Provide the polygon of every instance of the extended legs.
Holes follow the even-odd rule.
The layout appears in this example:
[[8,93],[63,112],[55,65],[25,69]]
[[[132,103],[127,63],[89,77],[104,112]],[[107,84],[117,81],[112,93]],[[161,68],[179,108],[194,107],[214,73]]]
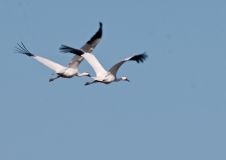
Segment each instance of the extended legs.
[[50,78],[49,81],[50,82],[58,78],[60,78],[60,76],[55,77],[57,78]]
[[99,81],[94,80],[96,81],[91,82],[87,82],[83,85],[89,85],[97,82]]

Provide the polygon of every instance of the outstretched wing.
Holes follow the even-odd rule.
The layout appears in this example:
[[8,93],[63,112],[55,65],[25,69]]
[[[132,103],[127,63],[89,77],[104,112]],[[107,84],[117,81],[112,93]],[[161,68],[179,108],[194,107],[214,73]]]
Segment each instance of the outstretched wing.
[[102,67],[102,66],[93,54],[88,53],[84,53],[83,55],[82,53],[82,57],[84,57],[93,68],[95,72],[97,77],[101,76],[106,73],[108,72]]
[[19,43],[18,46],[20,47],[14,47],[16,48],[15,51],[15,52],[19,53],[24,54],[35,59],[41,63],[45,65],[56,72],[57,71],[62,69],[65,68],[65,67],[58,64],[47,59],[34,55],[30,52],[27,49],[21,41],[21,46]]
[[[88,42],[79,49],[85,52],[90,53],[94,50],[94,49],[101,39],[102,35],[102,23],[100,22],[99,24],[100,26],[98,31],[93,35],[89,41],[86,41]],[[77,68],[82,61],[83,59],[84,58],[77,55],[76,54],[70,62],[69,65],[70,68]]]
[[68,67],[71,68],[75,69],[78,68],[79,64],[83,61],[84,58],[80,56],[76,55],[75,55],[70,62]]
[[102,24],[100,21],[99,24],[100,25],[99,29],[92,38],[88,41],[87,42],[84,46],[81,47],[81,50],[87,53],[91,53],[94,49],[101,39],[102,35]]
[[84,52],[80,50],[76,49],[73,48],[65,45],[61,45],[60,50],[61,52],[68,53],[68,52],[71,53],[76,54],[76,55],[84,57],[93,68],[97,76],[98,77],[106,73],[106,71],[99,62],[93,54]]
[[111,73],[116,77],[116,74],[121,65],[127,61],[136,61],[138,63],[142,62],[143,64],[144,59],[145,61],[147,57],[148,57],[146,53],[145,51],[145,53],[137,55],[130,57],[127,58],[119,62],[112,67],[111,68],[109,71]]

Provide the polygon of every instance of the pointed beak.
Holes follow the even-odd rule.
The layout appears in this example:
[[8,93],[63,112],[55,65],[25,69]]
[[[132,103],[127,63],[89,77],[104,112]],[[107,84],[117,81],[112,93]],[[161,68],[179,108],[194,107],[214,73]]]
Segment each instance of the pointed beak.
[[91,75],[88,75],[86,76],[91,77]]
[[130,82],[130,80],[126,79],[126,81]]

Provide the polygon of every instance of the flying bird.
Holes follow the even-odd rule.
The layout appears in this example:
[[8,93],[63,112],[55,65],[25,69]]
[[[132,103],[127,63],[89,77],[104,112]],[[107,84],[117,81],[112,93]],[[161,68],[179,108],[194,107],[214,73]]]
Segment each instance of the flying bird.
[[110,84],[112,82],[126,81],[130,82],[126,76],[119,78],[116,77],[116,74],[121,65],[128,61],[135,61],[138,63],[143,62],[148,57],[146,53],[141,54],[130,57],[127,58],[119,62],[114,65],[107,71],[105,70],[93,54],[85,52],[81,50],[75,49],[71,47],[65,45],[61,45],[60,50],[61,52],[66,53],[71,53],[84,57],[93,68],[96,74],[96,77],[90,77],[94,79],[94,81],[92,82],[86,82],[85,85],[89,85],[94,83],[99,82],[106,84]]
[[[82,56],[76,55],[74,56],[67,67],[65,67],[52,61],[42,57],[35,55],[28,51],[28,50],[22,42],[21,41],[21,45],[17,43],[19,47],[15,47],[15,52],[19,53],[24,54],[35,59],[41,63],[45,65],[54,71],[58,76],[54,78],[50,78],[49,81],[50,82],[56,79],[61,77],[64,78],[71,78],[74,76],[79,76],[77,77],[86,76],[90,77],[90,76],[89,72],[79,73],[78,68],[79,64],[83,61],[84,58]],[[101,39],[102,35],[102,24],[100,21],[99,25],[100,25],[99,29],[87,43],[80,48],[80,50],[86,52],[91,53],[94,49]]]

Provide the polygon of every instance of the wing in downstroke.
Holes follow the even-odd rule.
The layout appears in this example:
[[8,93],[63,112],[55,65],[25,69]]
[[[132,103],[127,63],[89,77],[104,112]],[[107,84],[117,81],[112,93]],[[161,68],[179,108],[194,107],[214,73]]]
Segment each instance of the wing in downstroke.
[[72,53],[77,55],[80,56],[84,57],[93,68],[95,72],[97,77],[98,77],[108,72],[106,72],[106,71],[99,62],[94,55],[90,53],[86,53],[80,50],[76,49],[73,48],[65,45],[61,45],[61,47],[59,48],[61,52],[66,53]]
[[14,47],[16,48],[15,51],[15,52],[19,53],[24,54],[35,59],[41,63],[48,67],[56,72],[59,70],[64,69],[62,68],[66,68],[65,67],[58,64],[54,62],[44,58],[34,55],[30,52],[27,49],[21,41],[21,46],[19,43],[18,46],[20,47]]
[[85,53],[80,56],[84,57],[93,68],[95,72],[97,77],[98,77],[108,72],[102,67],[102,66],[93,54],[87,53]]
[[65,67],[61,65],[47,59],[37,56],[33,56],[32,58],[36,59],[38,61],[48,67],[56,72],[61,70],[65,68]]

